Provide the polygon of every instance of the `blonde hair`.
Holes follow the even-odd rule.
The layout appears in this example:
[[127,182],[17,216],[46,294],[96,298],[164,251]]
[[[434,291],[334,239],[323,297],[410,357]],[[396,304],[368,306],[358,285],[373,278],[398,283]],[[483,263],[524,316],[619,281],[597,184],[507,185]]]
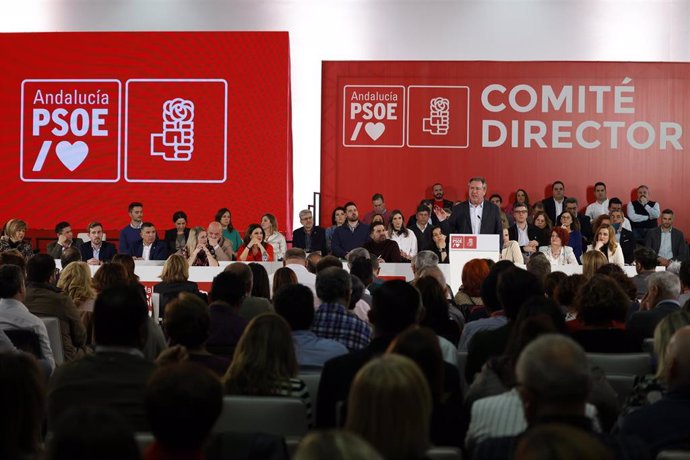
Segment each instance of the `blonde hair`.
[[387,354],[369,362],[357,374],[353,382],[348,399],[348,416],[345,428],[360,435],[369,442],[387,459],[413,459],[422,458],[430,446],[429,435],[432,406],[432,397],[427,381],[419,367],[409,358],[395,354]]
[[666,355],[667,347],[671,339],[675,332],[685,326],[690,325],[690,313],[680,310],[665,317],[655,328],[653,337],[654,345],[654,350],[657,360],[657,368],[656,377],[663,379],[667,372]]
[[181,255],[177,254],[173,254],[165,261],[160,277],[163,282],[174,283],[187,281],[189,277],[189,266],[187,260]]
[[616,239],[616,233],[612,226],[608,224],[603,224],[598,227],[596,231],[595,242],[597,241],[599,232],[603,229],[607,230],[608,235],[609,237],[609,241],[607,245],[607,250],[614,254],[618,246]]
[[25,221],[20,219],[12,219],[7,222],[5,229],[5,236],[12,238],[18,232],[23,230],[26,231],[27,225]]
[[198,237],[199,233],[207,231],[203,227],[199,226],[195,226],[197,227],[192,228],[187,239],[186,248],[188,255],[192,254],[196,248],[198,244]]
[[238,343],[233,356],[232,362],[224,378],[226,391],[230,394],[261,395],[272,395],[281,389],[281,385],[296,377],[299,372],[289,325],[282,317],[274,313],[266,313],[258,316],[250,321]]
[[582,274],[587,280],[591,278],[601,266],[606,265],[608,262],[607,258],[602,252],[598,250],[593,249],[586,252],[582,255]]
[[79,261],[73,262],[66,266],[60,273],[57,287],[63,290],[77,306],[88,300],[95,299],[96,294],[92,286],[91,273],[90,268],[86,262]]
[[300,442],[299,447],[294,457],[295,460],[319,460],[323,459],[336,460],[383,460],[383,458],[371,445],[360,436],[354,433],[343,430],[329,430],[325,431],[311,432]]

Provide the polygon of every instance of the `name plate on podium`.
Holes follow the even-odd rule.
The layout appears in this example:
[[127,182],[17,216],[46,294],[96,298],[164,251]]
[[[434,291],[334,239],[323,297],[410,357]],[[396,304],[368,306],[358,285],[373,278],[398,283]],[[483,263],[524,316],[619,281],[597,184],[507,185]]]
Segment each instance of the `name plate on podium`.
[[498,261],[500,257],[499,246],[499,235],[493,234],[451,234],[449,240],[449,250],[450,278],[449,283],[455,294],[462,283],[461,278],[464,265],[470,260],[478,258]]

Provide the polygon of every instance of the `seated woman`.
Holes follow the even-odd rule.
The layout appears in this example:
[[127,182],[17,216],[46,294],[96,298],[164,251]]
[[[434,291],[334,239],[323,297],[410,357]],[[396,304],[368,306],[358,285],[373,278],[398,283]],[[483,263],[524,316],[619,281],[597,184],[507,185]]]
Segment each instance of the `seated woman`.
[[418,250],[417,239],[414,233],[407,229],[404,222],[404,217],[400,210],[397,209],[392,211],[389,224],[388,225],[388,232],[389,238],[397,243],[400,249],[400,254],[403,262],[410,262],[417,253]]
[[201,297],[197,283],[188,280],[189,276],[189,266],[187,261],[182,255],[176,254],[172,254],[165,262],[160,277],[162,281],[153,287],[153,292],[160,295],[160,309],[159,314],[160,318],[164,318],[165,309],[166,305],[176,298],[180,292],[189,292]]
[[472,259],[463,266],[461,277],[461,286],[454,298],[455,305],[461,310],[467,322],[482,318],[485,318],[489,316],[481,295],[482,284],[489,274],[490,270],[488,263],[485,259]]
[[239,261],[248,261],[261,262],[274,261],[274,252],[272,245],[265,242],[265,234],[263,228],[258,224],[250,224],[244,237],[243,244],[238,248],[237,255]]
[[547,214],[543,211],[539,211],[534,214],[533,225],[539,229],[539,236],[537,240],[540,246],[546,246],[550,243],[551,230],[553,226],[551,221]]
[[427,249],[435,253],[438,257],[439,263],[445,264],[449,264],[448,246],[447,248],[446,235],[442,231],[441,226],[435,226],[432,231],[432,241],[430,245]]
[[168,246],[169,254],[181,254],[183,249],[186,245],[190,230],[187,227],[187,214],[183,211],[176,211],[171,218],[176,228],[170,229],[165,231],[165,241]]
[[509,239],[509,233],[508,228],[504,227],[502,232],[503,234],[503,248],[501,252],[500,260],[507,260],[517,264],[524,264],[524,258],[521,250],[519,245],[517,241]]
[[272,246],[274,251],[274,261],[282,261],[285,255],[287,248],[286,238],[278,231],[278,225],[275,216],[271,214],[264,214],[261,219],[261,226],[264,231],[265,237],[264,241]]
[[551,234],[551,245],[540,247],[540,252],[544,253],[549,261],[553,265],[577,265],[578,263],[572,248],[567,245],[570,236],[567,230],[561,227],[554,227]]
[[194,227],[190,232],[187,244],[182,253],[182,255],[186,258],[189,266],[219,266],[218,260],[216,258],[215,251],[208,242],[208,236],[206,230],[201,227]]
[[566,229],[570,234],[567,245],[572,248],[578,262],[580,262],[583,251],[582,243],[583,239],[580,229],[579,221],[568,211],[565,211],[558,216],[556,225]]
[[289,324],[280,316],[273,313],[265,313],[253,318],[247,326],[236,347],[231,364],[224,378],[224,385],[228,395],[267,396],[285,396],[299,398],[306,406],[308,424],[311,419],[311,399],[305,382],[297,378],[298,366]]
[[0,237],[0,252],[4,252],[12,249],[16,249],[23,255],[26,260],[33,257],[34,253],[30,244],[24,240],[27,228],[26,222],[20,219],[12,219],[5,224],[4,235]]
[[331,247],[331,242],[334,231],[345,222],[346,218],[345,208],[339,206],[333,209],[331,223],[332,221],[332,226],[328,227],[325,231],[327,248],[330,253]]
[[91,272],[87,263],[79,261],[68,264],[61,272],[56,286],[71,298],[79,312],[82,323],[86,330],[87,335],[86,344],[89,345],[93,344],[93,310],[95,302],[96,294],[92,286]]
[[515,200],[513,204],[508,206],[505,211],[508,215],[512,215],[514,207],[519,204],[527,206],[528,212],[531,208],[527,192],[524,189],[518,188],[515,193]]
[[588,246],[587,250],[590,251],[594,250],[599,251],[606,257],[608,262],[623,267],[624,265],[624,258],[622,250],[616,241],[615,231],[611,225],[604,223],[596,230],[595,239],[595,243]]
[[232,248],[238,248],[242,243],[242,239],[239,233],[233,226],[231,219],[231,211],[227,208],[220,208],[216,214],[214,220],[221,224],[223,238],[229,240],[232,244]]

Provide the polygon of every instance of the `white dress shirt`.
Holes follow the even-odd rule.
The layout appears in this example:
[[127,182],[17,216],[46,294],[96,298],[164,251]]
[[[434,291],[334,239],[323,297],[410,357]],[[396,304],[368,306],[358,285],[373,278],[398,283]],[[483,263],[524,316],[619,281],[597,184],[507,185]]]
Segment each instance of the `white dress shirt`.
[[390,239],[394,241],[399,245],[400,251],[407,253],[410,257],[414,257],[418,251],[418,244],[417,239],[414,233],[410,230],[408,230],[408,235],[401,234],[399,235],[393,232]]
[[483,206],[484,202],[482,201],[479,205],[475,205],[469,202],[471,225],[472,223],[472,234],[480,234],[482,213],[483,213]]
[[593,221],[599,216],[608,213],[609,203],[608,197],[602,204],[597,201],[593,202],[588,205],[585,211],[585,215],[587,215]]
[[152,244],[148,245],[144,244],[143,246],[142,255],[142,259],[147,261],[150,260],[150,253],[152,246]]

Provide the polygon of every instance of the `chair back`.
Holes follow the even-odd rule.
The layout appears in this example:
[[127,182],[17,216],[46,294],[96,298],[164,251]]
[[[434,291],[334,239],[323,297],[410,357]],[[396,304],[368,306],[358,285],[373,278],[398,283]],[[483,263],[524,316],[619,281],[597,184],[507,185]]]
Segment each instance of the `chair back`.
[[651,358],[648,353],[613,353],[609,354],[595,353],[588,353],[587,356],[590,366],[599,366],[607,375],[611,374],[624,375],[644,375],[651,374],[653,370]]
[[225,396],[223,402],[223,409],[214,427],[213,432],[222,432],[231,431],[243,433],[249,433],[258,432],[281,436],[304,436],[308,431],[306,406],[299,398],[272,396]]
[[44,323],[46,327],[49,341],[56,367],[60,365],[64,362],[64,351],[59,319],[55,317],[46,316],[48,317],[39,317]]
[[305,382],[311,399],[312,411],[312,425],[316,424],[315,423],[316,405],[320,380],[321,376],[320,371],[318,372],[299,373],[298,378]]
[[40,345],[39,337],[33,330],[27,329],[5,329],[3,330],[14,346],[18,349],[33,355],[38,359],[42,359],[43,357]]

